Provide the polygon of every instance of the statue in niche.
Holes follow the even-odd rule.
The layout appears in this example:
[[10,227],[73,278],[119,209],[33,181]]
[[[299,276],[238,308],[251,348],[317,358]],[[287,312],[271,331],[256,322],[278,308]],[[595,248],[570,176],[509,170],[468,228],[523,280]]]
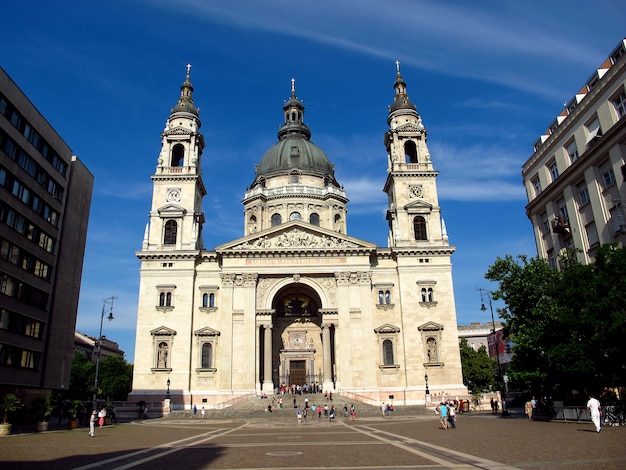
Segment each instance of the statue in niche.
[[168,352],[168,344],[165,342],[163,342],[159,344],[157,355],[157,368],[167,368]]
[[432,337],[427,340],[427,362],[431,363],[432,362],[437,362],[437,347],[436,340]]

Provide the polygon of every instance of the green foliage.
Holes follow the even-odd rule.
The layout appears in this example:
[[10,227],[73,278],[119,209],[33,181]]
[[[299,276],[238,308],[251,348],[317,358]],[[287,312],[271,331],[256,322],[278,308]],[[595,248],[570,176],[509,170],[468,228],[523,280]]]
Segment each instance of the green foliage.
[[[116,355],[112,355],[101,358],[98,371],[98,386],[97,397],[109,400],[125,400],[132,387],[132,366],[128,364],[126,360]],[[96,364],[88,360],[84,354],[77,354],[73,361],[70,382],[70,389],[67,398],[83,400],[87,401],[92,399],[94,390]]]
[[3,418],[2,424],[8,424],[8,413],[16,411],[23,407],[23,403],[19,397],[13,393],[7,393],[0,398],[0,410],[2,410]]
[[468,343],[466,338],[462,338],[460,345],[460,351],[464,386],[465,384],[473,395],[479,395],[480,393],[493,387],[496,365],[496,361],[490,358],[484,345],[475,351]]
[[100,362],[99,375],[99,383],[101,396],[109,400],[118,400],[122,401],[127,399],[128,394],[132,388],[132,366],[127,363],[123,358],[115,355],[104,357]]
[[583,265],[570,253],[561,260],[561,270],[551,269],[544,258],[529,259],[525,256],[498,258],[484,277],[499,284],[499,289],[492,293],[494,299],[502,299],[507,306],[498,312],[505,321],[505,333],[510,335],[514,342],[514,356],[508,374],[515,383],[530,389],[536,393],[551,393],[589,390],[598,391],[603,388],[626,383],[626,351],[624,339],[626,332],[626,312],[623,299],[626,288],[626,251],[609,244],[597,249],[595,264]]

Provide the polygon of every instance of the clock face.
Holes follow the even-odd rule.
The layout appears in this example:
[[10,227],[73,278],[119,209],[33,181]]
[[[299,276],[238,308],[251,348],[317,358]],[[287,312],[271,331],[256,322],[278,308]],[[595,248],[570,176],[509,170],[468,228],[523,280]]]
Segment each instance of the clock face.
[[410,197],[416,198],[415,197],[419,198],[423,197],[423,188],[420,184],[415,186],[410,186],[409,191]]
[[181,200],[181,190],[177,188],[171,188],[173,189],[168,189],[167,196],[167,200],[171,202],[180,202]]

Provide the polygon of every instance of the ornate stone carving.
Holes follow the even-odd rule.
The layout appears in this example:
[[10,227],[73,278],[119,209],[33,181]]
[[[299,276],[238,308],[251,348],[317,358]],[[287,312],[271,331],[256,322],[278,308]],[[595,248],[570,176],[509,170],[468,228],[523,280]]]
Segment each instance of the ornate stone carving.
[[337,237],[331,237],[324,235],[317,235],[311,234],[295,228],[273,239],[269,239],[266,237],[261,237],[257,239],[245,242],[234,247],[235,250],[250,249],[285,248],[354,248],[359,246],[357,244]]
[[235,274],[221,274],[221,276],[222,284],[227,287],[232,287],[234,283],[235,278]]

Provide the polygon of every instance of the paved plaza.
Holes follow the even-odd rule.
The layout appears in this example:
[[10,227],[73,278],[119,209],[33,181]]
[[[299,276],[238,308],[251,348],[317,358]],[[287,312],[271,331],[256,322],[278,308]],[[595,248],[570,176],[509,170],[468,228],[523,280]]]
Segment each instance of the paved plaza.
[[532,422],[521,417],[509,418],[477,413],[459,416],[457,430],[440,430],[436,415],[395,415],[391,419],[369,415],[352,422],[342,416],[333,422],[315,417],[299,424],[292,409],[282,409],[272,413],[261,413],[255,417],[226,418],[208,413],[205,419],[192,419],[188,414],[176,413],[166,418],[142,420],[96,429],[96,437],[89,437],[85,428],[9,435],[0,439],[0,469],[143,469],[147,470],[253,469],[431,469],[507,469],[522,468],[545,469],[611,469],[626,468],[626,427],[605,428],[597,434],[590,423]]

